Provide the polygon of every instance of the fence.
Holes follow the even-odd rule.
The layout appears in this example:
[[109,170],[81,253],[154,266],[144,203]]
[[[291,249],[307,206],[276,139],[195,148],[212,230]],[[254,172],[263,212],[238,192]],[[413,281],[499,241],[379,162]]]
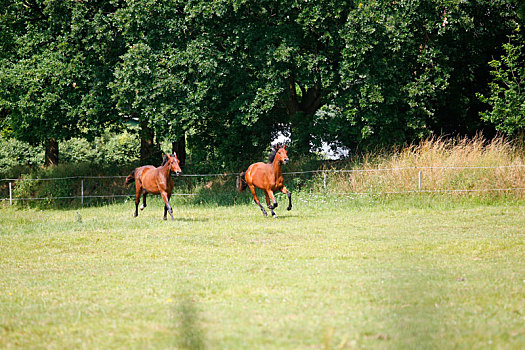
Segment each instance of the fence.
[[[492,192],[525,191],[525,165],[516,165],[458,167],[454,166],[448,167],[412,167],[365,169],[350,169],[346,170],[326,169],[282,173],[288,178],[303,175],[318,175],[319,189],[328,194],[328,182],[334,175],[351,176],[348,180],[340,183],[345,183],[345,188],[337,188],[330,193],[345,195],[390,194],[419,193],[449,193]],[[127,176],[73,176],[67,177],[36,179],[0,179],[0,183],[8,184],[8,197],[0,198],[0,202],[7,202],[11,205],[17,201],[46,200],[73,199],[79,199],[82,206],[86,198],[118,198],[135,196],[133,193],[121,193],[101,194],[85,194],[85,180],[96,180],[100,181],[104,179],[121,180]],[[505,172],[511,169],[519,169],[512,174],[513,180],[509,182],[494,181],[501,186],[488,186],[480,188],[425,188],[425,178],[428,177],[427,181],[435,183],[440,181],[432,172],[439,171],[464,170],[472,171],[495,170],[495,176],[499,179],[504,179]],[[25,182],[50,181],[78,181],[78,194],[38,197],[27,197],[23,198],[14,196],[13,191],[13,184]],[[224,173],[222,174],[184,174],[179,176],[190,178],[230,177],[237,177],[238,173]],[[358,191],[359,183],[367,180],[376,185],[370,186],[367,191]],[[370,174],[381,174],[390,173],[388,180],[375,175],[372,182]],[[174,196],[198,196],[198,193],[173,193]],[[417,184],[412,188],[406,188],[406,182]],[[395,190],[384,190],[387,188]]]

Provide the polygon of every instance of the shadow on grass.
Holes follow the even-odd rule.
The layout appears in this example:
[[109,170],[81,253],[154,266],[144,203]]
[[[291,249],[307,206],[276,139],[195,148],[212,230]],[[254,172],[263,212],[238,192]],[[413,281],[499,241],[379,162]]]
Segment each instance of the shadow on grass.
[[194,301],[186,292],[181,298],[175,310],[176,320],[176,346],[180,349],[197,350],[206,349],[206,345],[204,331],[201,329],[199,315]]
[[385,306],[386,326],[385,333],[377,332],[363,335],[374,344],[379,340],[384,340],[393,345],[406,349],[443,348],[441,334],[445,334],[448,326],[445,311],[449,293],[446,281],[450,277],[446,271],[433,267],[431,272],[426,267],[418,266],[410,266],[402,269],[392,268],[385,276],[389,286],[379,294],[383,294],[383,300],[389,300]]

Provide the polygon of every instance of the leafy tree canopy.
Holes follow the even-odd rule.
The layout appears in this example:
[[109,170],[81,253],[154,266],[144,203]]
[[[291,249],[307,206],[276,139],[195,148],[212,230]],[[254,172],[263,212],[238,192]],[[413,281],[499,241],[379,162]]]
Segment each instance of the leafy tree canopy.
[[153,147],[162,140],[177,141],[186,138],[193,162],[205,169],[238,166],[260,158],[277,132],[290,133],[292,142],[291,152],[306,154],[324,141],[353,149],[408,142],[436,133],[472,134],[480,130],[490,133],[494,128],[491,117],[478,115],[488,106],[476,97],[476,92],[485,96],[492,89],[489,62],[505,53],[502,44],[521,24],[522,4],[515,0],[439,1],[407,0],[391,1],[317,0],[258,1],[250,0],[192,0],[100,1],[16,0],[7,2],[0,15],[0,121],[19,139],[42,143],[51,138],[58,140],[98,134],[110,125],[120,125],[130,119],[140,122],[143,146]]

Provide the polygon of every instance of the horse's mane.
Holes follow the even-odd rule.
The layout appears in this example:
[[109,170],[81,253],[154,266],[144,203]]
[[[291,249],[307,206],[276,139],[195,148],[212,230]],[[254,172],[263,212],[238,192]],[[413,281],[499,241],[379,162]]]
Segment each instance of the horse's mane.
[[273,162],[274,160],[277,152],[281,147],[281,145],[279,144],[274,144],[276,145],[272,146],[272,150],[270,154],[269,153],[268,164],[274,163]]
[[[167,162],[168,158],[165,153],[164,155],[163,153],[163,160],[161,166],[164,166]],[[174,155],[172,154],[169,156],[174,157]]]

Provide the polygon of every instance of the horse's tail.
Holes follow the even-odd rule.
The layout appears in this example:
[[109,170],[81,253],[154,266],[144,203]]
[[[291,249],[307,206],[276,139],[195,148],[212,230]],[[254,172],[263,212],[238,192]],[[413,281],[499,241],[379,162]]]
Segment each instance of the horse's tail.
[[245,190],[247,186],[247,184],[245,178],[245,172],[241,172],[238,177],[237,180],[237,188],[239,192],[241,192]]
[[125,186],[126,186],[134,182],[135,180],[135,170],[133,170],[130,175],[127,176],[125,182]]

